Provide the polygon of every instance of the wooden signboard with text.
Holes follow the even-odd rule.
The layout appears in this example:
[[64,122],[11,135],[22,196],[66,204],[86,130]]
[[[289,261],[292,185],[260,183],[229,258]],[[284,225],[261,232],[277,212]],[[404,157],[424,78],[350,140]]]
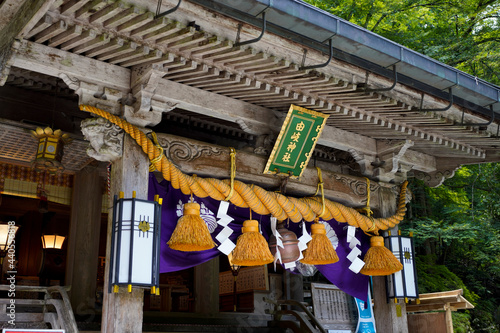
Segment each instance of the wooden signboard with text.
[[290,178],[300,178],[306,167],[313,152],[318,139],[324,127],[328,115],[306,109],[292,104],[288,113],[267,163],[264,172],[266,174],[280,174],[290,176]]

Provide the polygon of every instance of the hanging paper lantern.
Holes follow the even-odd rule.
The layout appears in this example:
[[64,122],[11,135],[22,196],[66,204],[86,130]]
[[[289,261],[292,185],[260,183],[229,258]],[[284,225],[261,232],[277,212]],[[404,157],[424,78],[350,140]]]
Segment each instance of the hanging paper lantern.
[[245,266],[259,266],[273,262],[274,258],[269,249],[268,243],[259,231],[258,221],[254,220],[247,220],[243,222],[242,233],[243,234],[238,237],[236,246],[232,253],[232,263],[236,265]]
[[213,241],[208,228],[205,222],[200,215],[200,205],[197,203],[192,202],[184,204],[184,214],[178,221],[176,228],[174,230],[170,239],[167,243],[171,249],[187,252],[207,250],[212,248],[216,245]]
[[399,260],[395,257],[393,253],[384,246],[384,238],[381,236],[372,236],[370,240],[370,247],[366,254],[364,258],[365,265],[359,272],[365,275],[376,276],[383,276],[392,274],[397,272],[403,269],[403,267]]
[[339,261],[338,256],[331,242],[326,235],[326,230],[324,225],[320,223],[315,223],[311,225],[311,234],[312,240],[306,245],[308,246],[306,250],[304,250],[304,258],[299,261],[305,264],[316,265],[321,265],[335,263]]
[[277,248],[280,252],[282,264],[294,262],[300,257],[300,250],[298,244],[299,242],[295,233],[285,228],[284,223],[280,223],[278,226],[277,231],[280,234],[282,243],[283,243],[283,248],[280,248],[277,244],[277,240],[274,235],[270,237],[269,246],[272,255],[274,256],[276,254]]

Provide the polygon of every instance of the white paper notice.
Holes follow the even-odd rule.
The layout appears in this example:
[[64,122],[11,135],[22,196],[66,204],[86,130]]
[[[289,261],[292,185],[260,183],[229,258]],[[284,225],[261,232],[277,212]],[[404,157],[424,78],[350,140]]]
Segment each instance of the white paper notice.
[[223,243],[233,232],[232,228],[226,227],[222,229],[216,237],[216,239],[220,242],[218,243]]
[[347,256],[348,259],[352,262],[361,254],[361,250],[357,247],[356,247],[351,250],[351,251]]
[[227,215],[222,217],[216,222],[220,225],[226,227],[229,223],[233,221],[233,218]]
[[226,255],[229,255],[236,246],[228,237],[217,249]]
[[227,211],[229,207],[229,202],[227,201],[220,201],[219,210],[218,208],[217,218],[222,218],[227,215]]
[[271,225],[272,234],[275,235],[276,235],[276,231],[277,219],[275,217],[271,217],[270,219]]
[[306,244],[299,240],[298,245],[299,249],[301,252],[305,250],[306,248],[307,250],[307,244]]
[[358,245],[360,245],[361,244],[359,240],[358,239],[354,237],[349,244],[349,247],[352,249]]
[[302,231],[302,235],[299,239],[299,241],[305,244],[307,244],[312,238],[309,234],[306,229],[305,223],[303,223]]
[[365,262],[358,258],[355,258],[355,259],[349,267],[350,270],[357,274],[362,268],[365,264]]
[[356,228],[353,226],[348,226],[347,238],[347,242],[350,243],[355,236],[355,232]]

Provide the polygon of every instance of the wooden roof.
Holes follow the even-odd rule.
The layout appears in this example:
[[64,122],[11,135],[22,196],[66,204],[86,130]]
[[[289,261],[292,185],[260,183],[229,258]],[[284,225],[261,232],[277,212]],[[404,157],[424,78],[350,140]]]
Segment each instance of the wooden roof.
[[463,290],[461,289],[456,290],[441,292],[432,293],[420,294],[420,304],[407,304],[406,307],[407,312],[417,312],[438,311],[450,309],[454,311],[465,309],[471,309],[475,307],[463,296]]
[[[330,115],[318,145],[349,152],[359,164],[363,175],[382,181],[399,182],[409,175],[423,178],[431,185],[438,185],[462,164],[481,163],[500,160],[499,125],[482,114],[455,104],[445,111],[429,111],[435,109],[445,109],[450,101],[430,95],[414,87],[397,83],[390,90],[394,78],[379,75],[337,59],[320,69],[302,69],[303,65],[323,63],[328,56],[271,33],[266,33],[259,42],[242,46],[236,44],[237,35],[242,42],[260,35],[260,29],[185,0],[176,11],[164,17],[155,19],[156,1],[69,0],[29,1],[4,0],[0,5],[2,42],[0,48],[2,71],[0,83],[21,86],[27,89],[49,90],[56,88],[61,80],[79,94],[81,103],[89,102],[113,109],[112,102],[117,100],[133,109],[124,115],[130,122],[138,121],[140,125],[156,125],[161,119],[162,114],[176,108],[232,123],[254,136],[276,134],[291,103]],[[163,9],[173,8],[178,1],[163,1]],[[49,79],[32,80],[36,77],[59,78],[59,83]]]

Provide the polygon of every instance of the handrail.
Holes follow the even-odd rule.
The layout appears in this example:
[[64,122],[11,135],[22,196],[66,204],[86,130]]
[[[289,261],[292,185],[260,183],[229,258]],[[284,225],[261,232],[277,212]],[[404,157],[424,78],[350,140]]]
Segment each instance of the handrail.
[[[79,332],[69,298],[67,292],[72,288],[69,286],[52,286],[48,287],[38,286],[28,286],[16,285],[16,291],[21,291],[45,293],[44,301],[38,300],[33,300],[32,306],[44,306],[48,304],[53,305],[56,310],[58,321],[60,328],[65,330],[66,333],[77,333]],[[10,285],[0,285],[0,291],[10,291]],[[61,296],[61,299],[54,298],[53,296],[58,294]],[[21,302],[21,299],[16,300]]]
[[[281,305],[287,305],[296,306],[300,308],[307,316],[308,318],[317,329],[322,333],[327,333],[327,332],[323,327],[322,325],[317,319],[309,310],[305,305],[304,303],[294,300],[276,300],[276,301],[265,297],[264,300],[265,301],[274,305],[276,314],[277,314],[281,311]],[[284,311],[285,313],[290,314],[294,314],[295,311]]]

